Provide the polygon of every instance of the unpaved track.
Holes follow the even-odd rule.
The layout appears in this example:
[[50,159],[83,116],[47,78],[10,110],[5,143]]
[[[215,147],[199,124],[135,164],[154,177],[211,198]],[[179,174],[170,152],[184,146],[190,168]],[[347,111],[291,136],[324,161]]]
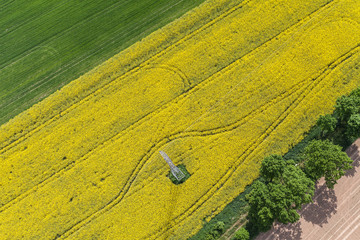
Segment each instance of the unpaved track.
[[305,206],[300,213],[301,217],[300,221],[294,224],[277,224],[269,231],[258,236],[255,240],[271,240],[276,239],[281,240],[290,239],[299,240],[297,239],[312,240],[356,240],[360,239],[360,138],[352,146],[347,149],[347,154],[354,160],[353,164],[354,168],[348,171],[346,175],[341,178],[335,186],[334,190],[328,189],[322,179],[317,185],[314,198],[314,202]]

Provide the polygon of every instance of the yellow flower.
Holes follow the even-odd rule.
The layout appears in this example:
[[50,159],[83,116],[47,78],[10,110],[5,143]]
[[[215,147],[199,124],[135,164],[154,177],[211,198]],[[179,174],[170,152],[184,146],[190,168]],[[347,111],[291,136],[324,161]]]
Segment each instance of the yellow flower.
[[[261,159],[265,156],[274,153],[282,154],[299,141],[321,115],[332,111],[336,98],[359,86],[359,72],[354,66],[359,63],[360,21],[360,2],[347,0],[316,0],[310,1],[288,0],[247,0],[243,1],[209,0],[199,7],[99,66],[1,127],[0,144],[0,239],[51,239],[56,237],[78,239],[186,239],[200,229],[204,220],[209,221],[240,193],[257,177]],[[170,170],[159,154],[158,150],[164,150],[176,164],[184,163],[191,176],[187,181],[175,186],[167,177]]]

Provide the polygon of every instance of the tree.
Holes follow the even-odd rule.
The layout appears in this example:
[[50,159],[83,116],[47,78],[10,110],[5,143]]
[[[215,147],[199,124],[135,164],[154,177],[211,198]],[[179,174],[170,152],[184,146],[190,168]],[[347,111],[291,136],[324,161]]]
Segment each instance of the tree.
[[224,231],[225,230],[225,226],[224,222],[220,221],[217,221],[212,227],[210,231],[206,236],[205,239],[208,240],[213,240],[219,238]]
[[300,217],[296,210],[301,208],[302,204],[311,203],[314,192],[314,182],[306,176],[306,175],[300,168],[296,166],[294,161],[284,161],[280,155],[273,155],[264,159],[260,171],[267,182],[267,184],[260,181],[256,182],[247,197],[250,206],[249,215],[250,219],[257,224],[260,231],[265,231],[270,228],[274,220],[284,223],[295,223]]
[[337,119],[331,115],[329,114],[325,114],[327,115],[321,115],[318,120],[317,122],[317,126],[319,126],[321,130],[321,134],[323,138],[326,134],[333,133],[336,127],[337,121]]
[[314,194],[315,186],[314,181],[307,177],[305,173],[297,166],[291,164],[287,166],[284,170],[283,175],[283,182],[287,189],[287,196],[290,201],[288,204],[289,209],[300,209],[303,204],[310,203]]
[[275,218],[272,212],[272,205],[274,205],[271,199],[268,187],[261,181],[257,181],[253,184],[251,192],[246,196],[250,206],[249,213],[250,220],[254,222],[258,227],[260,231],[265,231],[269,230]]
[[275,217],[275,219],[284,224],[290,223],[294,223],[299,220],[300,217],[296,210],[300,209],[303,204],[310,203],[314,194],[315,187],[314,186],[314,182],[306,176],[304,172],[298,167],[289,163],[283,170],[282,177],[279,183],[272,183],[268,184],[269,189],[270,197],[274,205],[273,213]]
[[325,177],[326,184],[329,188],[333,188],[339,178],[345,174],[345,171],[352,168],[351,166],[352,160],[342,151],[341,147],[332,143],[328,140],[312,140],[305,149],[305,154],[306,158],[305,163],[305,171],[309,177],[315,181],[321,178],[321,177]]
[[241,228],[236,232],[235,233],[233,238],[231,239],[236,240],[249,240],[250,238],[249,232],[244,228],[243,227]]
[[220,233],[220,234],[224,232],[225,228],[225,226],[224,222],[220,221],[219,221],[213,226],[213,230],[214,230]]
[[282,171],[284,170],[286,164],[282,157],[282,156],[274,154],[264,158],[261,165],[260,174],[264,179],[268,182],[276,181],[280,179],[282,175]]
[[348,121],[347,134],[350,138],[358,138],[360,135],[360,114],[355,114],[351,115]]
[[354,92],[348,96],[343,96],[339,97],[336,101],[335,109],[335,113],[339,116],[342,125],[346,125],[346,124],[349,119],[351,115],[359,113],[360,107],[360,97],[357,92]]

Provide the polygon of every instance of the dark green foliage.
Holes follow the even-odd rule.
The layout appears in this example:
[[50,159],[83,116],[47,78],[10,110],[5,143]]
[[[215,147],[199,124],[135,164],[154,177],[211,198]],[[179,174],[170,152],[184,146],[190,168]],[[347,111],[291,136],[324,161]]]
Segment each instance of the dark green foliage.
[[235,236],[231,239],[234,240],[249,240],[250,238],[249,233],[245,228],[241,228],[233,235]]
[[348,124],[347,131],[347,136],[350,138],[356,138],[360,137],[360,114],[352,114],[349,119],[347,123]]
[[287,196],[289,201],[287,205],[288,209],[300,209],[303,204],[309,203],[312,201],[312,197],[314,193],[315,188],[314,187],[314,182],[306,176],[306,174],[298,167],[294,165],[289,165],[284,169],[283,176],[283,184],[286,188],[287,192]]
[[336,144],[340,145],[345,150],[356,138],[360,137],[360,87],[347,95],[342,96],[337,99],[334,113],[331,115],[328,114],[319,118],[316,126],[321,130],[317,138],[320,139],[328,139]]
[[[265,158],[260,171],[266,175],[265,179],[268,184],[258,181],[255,182],[252,190],[247,197],[250,205],[249,217],[257,226],[260,231],[266,231],[270,228],[274,220],[284,223],[295,223],[300,217],[296,211],[298,209],[304,204],[311,202],[314,191],[314,182],[306,176],[304,172],[298,167],[294,165],[295,161],[284,161],[281,156],[275,155]],[[273,169],[277,169],[278,173],[276,174],[268,174],[273,172]]]
[[327,136],[325,135],[333,133],[336,127],[337,123],[337,119],[331,115],[329,114],[327,114],[323,116],[320,116],[317,122],[317,126],[319,126],[321,130],[321,133],[322,137]]
[[255,224],[260,231],[265,231],[269,230],[275,218],[270,207],[274,205],[271,199],[269,189],[263,182],[259,181],[255,181],[255,183],[253,183],[252,190],[247,196],[248,201],[250,206],[249,213],[249,217]]
[[271,155],[269,156],[264,158],[260,172],[261,176],[267,181],[269,182],[278,180],[281,178],[281,174],[285,166],[285,162],[282,157],[283,156],[277,155]]
[[219,221],[214,225],[213,229],[218,232],[220,233],[224,233],[223,232],[225,228],[225,226],[224,222],[220,221]]
[[305,170],[307,174],[311,179],[316,180],[320,179],[320,178],[325,176],[326,184],[329,188],[333,188],[339,178],[344,175],[346,170],[351,169],[352,160],[343,152],[341,147],[332,143],[328,140],[312,140],[305,149],[306,158],[305,163]]
[[316,125],[311,128],[311,129],[307,134],[303,140],[297,144],[292,148],[284,155],[284,159],[287,160],[293,159],[295,162],[301,164],[301,163],[304,159],[305,153],[304,155],[304,150],[308,143],[319,136],[321,132],[320,128]]
[[207,240],[213,240],[218,239],[224,231],[225,227],[225,226],[224,222],[220,221],[217,221],[212,227],[210,231],[206,234],[204,239]]
[[335,107],[335,112],[339,118],[340,122],[345,125],[349,119],[351,115],[359,113],[360,109],[360,95],[355,91],[348,96],[342,96],[337,99]]
[[176,166],[185,174],[185,178],[184,178],[179,181],[176,179],[174,175],[170,172],[169,172],[168,176],[173,183],[176,184],[180,184],[184,182],[191,176],[189,172],[187,170],[185,166],[186,165],[180,164],[182,165]]

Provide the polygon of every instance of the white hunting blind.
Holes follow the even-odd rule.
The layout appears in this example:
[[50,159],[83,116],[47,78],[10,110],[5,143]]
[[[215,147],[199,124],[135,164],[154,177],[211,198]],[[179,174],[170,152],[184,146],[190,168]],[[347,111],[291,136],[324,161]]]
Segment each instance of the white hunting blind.
[[173,174],[175,178],[179,181],[185,177],[185,174],[177,167],[174,164],[167,154],[163,151],[159,151],[160,154],[168,164],[170,168],[171,173]]

